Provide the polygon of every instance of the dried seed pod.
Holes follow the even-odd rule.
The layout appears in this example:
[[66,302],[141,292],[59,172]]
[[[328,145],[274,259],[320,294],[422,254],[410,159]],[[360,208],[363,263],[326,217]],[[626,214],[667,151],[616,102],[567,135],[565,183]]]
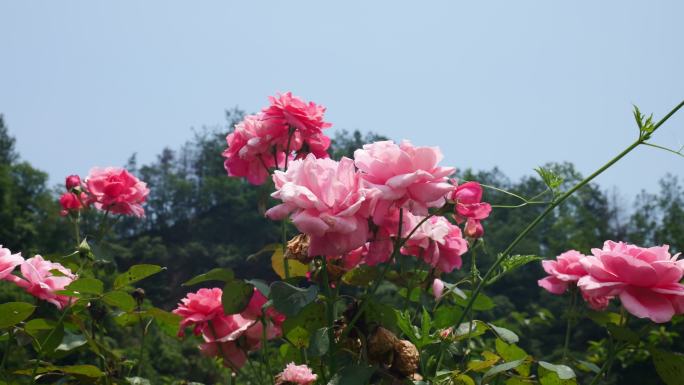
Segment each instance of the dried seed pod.
[[382,327],[378,327],[369,337],[367,341],[368,357],[371,362],[378,363],[386,367],[391,366],[393,359],[394,347],[400,340],[390,331]]
[[313,257],[308,256],[309,244],[310,240],[308,235],[304,234],[299,234],[288,241],[286,251],[285,249],[284,258],[295,259],[303,263],[307,264],[312,261]]
[[411,376],[417,372],[420,357],[417,348],[410,342],[406,340],[399,340],[394,347],[394,360],[392,365],[392,369],[407,377]]

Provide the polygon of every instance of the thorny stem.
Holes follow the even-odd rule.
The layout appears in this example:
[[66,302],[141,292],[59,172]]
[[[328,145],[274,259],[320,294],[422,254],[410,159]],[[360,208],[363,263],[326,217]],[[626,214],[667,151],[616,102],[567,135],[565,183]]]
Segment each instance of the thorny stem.
[[574,319],[575,313],[574,315],[577,299],[578,290],[576,285],[572,285],[570,288],[570,297],[567,318],[566,330],[562,358],[563,362],[567,362],[567,359],[569,351],[569,345]]
[[335,301],[330,286],[326,257],[321,257],[322,265],[322,282],[325,292],[327,300],[326,303],[327,326],[328,328],[327,332],[329,341],[328,364],[331,375],[335,372],[336,367],[335,356],[336,345],[334,340],[335,336],[334,329],[334,323],[335,319],[334,314],[334,305]]
[[639,138],[616,156],[590,175],[551,202],[542,213],[533,220],[509,245],[499,256],[491,267],[487,271],[483,278],[469,299],[463,312],[459,317],[455,325],[457,326],[462,323],[466,315],[470,312],[475,301],[479,295],[482,289],[492,275],[504,260],[508,258],[511,251],[554,209],[566,200],[576,191],[587,184],[637,147],[645,142],[647,138],[663,124],[675,113],[684,106],[683,100],[658,122],[653,127],[649,135],[645,135],[640,134]]

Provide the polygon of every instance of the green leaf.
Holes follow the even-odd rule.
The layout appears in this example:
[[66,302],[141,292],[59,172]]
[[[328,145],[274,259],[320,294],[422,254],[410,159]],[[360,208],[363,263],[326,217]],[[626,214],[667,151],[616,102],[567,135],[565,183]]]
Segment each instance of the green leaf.
[[515,344],[519,341],[519,337],[515,333],[508,329],[494,325],[494,324],[489,323],[487,324],[497,336],[507,343],[511,344]]
[[296,316],[288,318],[284,321],[282,327],[285,338],[298,348],[305,348],[309,346],[312,336],[309,331],[314,331],[326,325],[325,304],[318,302],[313,302],[303,308]]
[[79,278],[71,283],[65,287],[65,289],[80,293],[93,294],[97,295],[102,294],[104,286],[103,282],[95,278]]
[[635,345],[639,344],[639,336],[633,331],[626,327],[618,326],[612,323],[608,323],[606,327],[610,333],[616,340],[628,342]]
[[321,357],[328,352],[330,343],[328,335],[328,327],[318,328],[310,337],[308,352],[309,356]]
[[155,307],[153,307],[147,310],[147,314],[154,318],[155,321],[161,330],[168,335],[172,337],[176,337],[179,329],[182,317]]
[[223,268],[215,268],[206,273],[201,274],[196,276],[182,284],[182,286],[190,286],[208,281],[217,281],[228,282],[234,280],[234,274],[231,269]]
[[364,313],[364,317],[367,324],[378,324],[390,330],[397,330],[398,316],[395,308],[387,304],[368,299],[368,305]]
[[521,348],[514,344],[508,344],[502,340],[497,338],[495,341],[496,350],[499,355],[506,361],[525,360],[526,362],[522,365],[518,366],[516,369],[521,375],[526,376],[530,375],[531,366],[528,359],[529,355]]
[[103,302],[111,306],[117,307],[124,311],[128,312],[133,310],[136,306],[136,302],[134,298],[129,294],[123,291],[117,291],[119,290],[106,293],[102,298]]
[[352,365],[344,368],[341,372],[337,374],[329,381],[327,385],[363,385],[367,384],[375,370],[373,367]]
[[460,324],[458,328],[454,328],[454,336],[458,339],[467,339],[470,332],[470,338],[479,336],[485,333],[487,329],[484,322],[477,320],[473,320],[472,326],[470,322],[464,322]]
[[453,385],[475,385],[475,381],[469,376],[465,374],[458,374],[452,378],[452,381]]
[[3,329],[11,327],[25,320],[32,315],[35,309],[35,306],[31,304],[22,302],[7,302],[9,303],[0,304],[0,329]]
[[301,289],[282,281],[276,281],[271,286],[271,294],[270,298],[273,302],[274,308],[288,317],[294,317],[307,305],[315,300],[318,292],[317,287],[312,285],[305,289]]
[[[59,372],[66,374],[96,378],[103,377],[104,373],[99,369],[92,365],[77,365],[59,366],[50,365],[41,367],[35,372],[38,374],[52,373]],[[25,375],[32,375],[33,369],[24,369],[13,372],[16,374]]]
[[[282,246],[278,246],[274,251],[271,258],[272,267],[274,271],[281,279],[285,279],[287,276],[285,273],[285,260],[283,252]],[[309,266],[295,259],[288,259],[287,263],[288,269],[289,277],[302,277],[306,276],[309,270]]]
[[467,369],[474,371],[482,371],[491,367],[495,365],[500,359],[500,357],[494,353],[489,351],[485,351],[482,353],[484,360],[470,360],[467,364]]
[[620,323],[621,318],[619,314],[612,312],[605,312],[589,311],[586,316],[599,326],[606,327],[607,324],[612,323],[616,325]]
[[34,346],[44,354],[50,354],[56,350],[61,345],[64,334],[64,329],[63,324],[56,324],[52,321],[40,318],[36,318],[26,323],[24,329],[34,340]]
[[563,181],[564,181],[562,177],[551,170],[541,166],[535,169],[535,170],[542,180],[550,189],[554,191],[558,189],[562,185]]
[[411,323],[411,316],[409,312],[402,312],[395,310],[397,317],[397,326],[406,336],[412,343],[416,344],[419,342],[420,338],[418,329]]
[[254,293],[254,287],[250,284],[242,280],[228,281],[224,287],[221,300],[225,314],[236,314],[242,312],[247,306]]
[[353,286],[361,287],[365,287],[369,285],[372,281],[376,279],[378,275],[378,268],[366,265],[359,265],[359,266],[345,273],[342,277],[342,281],[348,285]]
[[652,350],[651,353],[654,365],[658,374],[665,384],[670,385],[681,385],[684,378],[684,355],[677,353],[658,350]]
[[433,324],[435,328],[445,328],[454,325],[458,320],[462,312],[461,308],[453,306],[441,305],[437,309],[434,314]]
[[117,276],[114,282],[114,288],[119,289],[136,282],[158,273],[166,268],[157,265],[143,264],[139,265],[134,265],[126,272]]
[[58,351],[68,352],[84,345],[87,344],[87,340],[83,335],[79,334],[75,334],[67,331],[61,343],[56,349]]
[[486,384],[488,381],[490,379],[501,373],[514,369],[523,364],[526,361],[522,359],[521,360],[517,360],[497,365],[488,370],[484,375],[482,380],[482,384]]
[[539,361],[539,365],[545,369],[556,373],[561,380],[566,380],[571,379],[576,377],[574,371],[569,367],[565,365],[557,365],[553,364],[543,361]]
[[246,280],[246,282],[252,285],[264,295],[267,299],[270,295],[270,288],[266,282],[262,280],[256,279],[252,279],[250,280]]
[[[484,311],[489,310],[495,307],[495,304],[493,300],[484,294],[480,293],[476,299],[473,304],[472,309],[478,311]],[[464,308],[465,308],[469,300],[459,297],[455,297],[455,303]],[[464,292],[469,299],[471,296],[471,291],[465,289]]]

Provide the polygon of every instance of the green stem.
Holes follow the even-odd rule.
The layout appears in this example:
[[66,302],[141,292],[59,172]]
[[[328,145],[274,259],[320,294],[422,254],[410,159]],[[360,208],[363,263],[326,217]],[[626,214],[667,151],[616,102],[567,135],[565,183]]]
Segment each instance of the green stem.
[[43,346],[45,342],[50,340],[55,331],[63,322],[66,315],[71,308],[71,303],[69,303],[60,316],[57,323],[56,327],[51,329],[47,336],[43,341],[43,344],[39,343],[39,351],[34,365],[32,370],[31,381],[31,385],[34,385],[35,383],[36,376],[39,365],[44,353]]
[[139,359],[137,371],[137,376],[140,377],[142,372],[142,369],[144,361],[144,349],[146,333],[145,328],[144,322],[142,316],[140,307],[138,307],[139,324],[140,328],[141,336],[139,356]]
[[76,241],[76,245],[77,249],[79,247],[81,243],[80,230],[79,224],[80,220],[80,212],[77,214],[77,218],[72,220],[73,227]]
[[682,153],[682,149],[678,150],[674,150],[666,147],[651,143],[647,142],[642,143],[648,146],[667,151],[676,155],[684,157],[684,153]]
[[265,310],[262,309],[261,323],[262,325],[262,337],[261,335],[262,343],[262,359],[264,364],[267,371],[267,377],[271,379],[271,383],[274,384],[275,382],[270,365],[268,349],[267,332],[267,326],[266,315]]
[[[648,139],[640,135],[639,139],[634,142],[616,156],[590,175],[578,183],[570,189],[552,201],[550,205],[525,228],[498,257],[493,264],[487,271],[480,283],[470,297],[463,312],[460,316],[455,325],[460,325],[471,310],[474,303],[484,286],[492,275],[504,260],[508,258],[510,253],[549,213],[566,200],[576,191],[587,184],[637,147]],[[656,124],[651,132],[652,133],[656,130],[684,105],[684,101],[682,101]]]
[[335,319],[334,308],[335,299],[330,288],[329,276],[328,274],[326,257],[321,257],[322,265],[322,282],[326,297],[327,328],[329,342],[328,361],[328,366],[332,377],[336,371],[335,353],[336,349],[334,329],[334,323]]
[[9,381],[9,375],[5,370],[7,358],[8,354],[9,356],[11,346],[13,341],[13,330],[10,328],[8,332],[8,337],[7,346],[3,355],[2,361],[0,364],[0,371],[3,375],[4,378],[8,381]]
[[563,353],[562,358],[563,362],[567,363],[567,359],[569,350],[569,345],[574,319],[574,315],[577,299],[577,287],[574,285],[570,287],[570,300],[569,307],[567,315],[567,320],[565,337],[563,349]]
[[285,254],[287,247],[287,234],[286,221],[284,218],[281,222],[281,236],[283,256],[283,265],[285,274],[285,278],[287,281],[290,277],[289,266],[289,258],[285,258]]

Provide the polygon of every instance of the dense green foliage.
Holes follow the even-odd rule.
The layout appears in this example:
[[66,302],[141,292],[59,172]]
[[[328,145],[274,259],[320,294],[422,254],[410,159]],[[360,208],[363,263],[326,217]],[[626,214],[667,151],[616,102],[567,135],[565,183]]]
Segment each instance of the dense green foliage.
[[[188,289],[180,284],[215,267],[231,267],[239,277],[272,280],[275,276],[271,268],[270,254],[258,252],[264,245],[279,242],[279,224],[265,219],[263,213],[271,204],[268,198],[273,186],[252,186],[241,180],[226,177],[220,154],[225,147],[226,128],[195,132],[194,137],[178,150],[165,149],[152,164],[137,165],[134,155],[126,167],[147,183],[151,191],[144,220],[126,219],[116,224],[113,235],[99,246],[98,255],[107,257],[110,275],[97,277],[111,285],[115,270],[124,271],[134,264],[148,263],[168,267],[142,284],[148,301],[163,309],[171,310]],[[586,252],[608,239],[631,241],[642,245],[671,244],[675,252],[684,245],[684,189],[676,177],[666,175],[657,194],[642,192],[629,207],[595,184],[586,186],[555,211],[515,250],[515,254],[530,254],[550,258],[570,248]],[[24,254],[62,255],[71,247],[65,243],[70,237],[68,221],[58,215],[57,195],[48,188],[46,174],[21,161],[14,148],[14,142],[0,116],[0,243]],[[565,300],[551,295],[537,287],[536,280],[543,276],[538,264],[532,263],[503,278],[486,292],[496,300],[497,306],[480,317],[499,323],[525,336],[519,345],[535,356],[559,358],[561,352],[551,350],[563,345]],[[519,197],[488,188],[484,199],[497,206],[485,223],[486,245],[478,250],[479,269],[485,269],[521,229],[543,210],[542,202],[551,198],[546,186],[538,177],[526,177],[514,182],[496,169],[489,171],[466,171],[459,177],[516,193]],[[216,364],[200,356],[192,339],[181,342],[153,327],[148,337],[146,365],[142,377],[158,379],[152,383],[166,383],[179,378],[214,384],[222,375]],[[646,352],[623,357],[624,370],[612,372],[611,377],[615,384],[658,384]],[[572,347],[579,351],[587,350],[601,362],[605,355],[595,342],[604,338],[601,329],[584,320],[572,337]],[[334,158],[349,155],[364,143],[382,138],[373,134],[356,133],[339,132],[334,140],[331,153]],[[112,328],[106,340],[126,357],[136,357],[139,335],[133,325],[120,335]],[[669,331],[649,337],[674,350],[684,351],[684,339],[676,338],[684,329],[681,322]],[[572,185],[583,178],[570,163],[545,165],[564,179],[564,185]],[[0,284],[0,303],[22,295],[15,289]],[[234,109],[227,114],[230,127],[244,115]],[[453,273],[453,282],[469,273],[467,259],[463,271]],[[25,359],[26,353],[18,351],[10,357],[10,362]],[[38,312],[55,311],[42,305]],[[95,233],[96,223],[91,223],[91,234]],[[78,356],[70,357],[71,363],[78,362]],[[388,292],[388,301],[398,300]]]

